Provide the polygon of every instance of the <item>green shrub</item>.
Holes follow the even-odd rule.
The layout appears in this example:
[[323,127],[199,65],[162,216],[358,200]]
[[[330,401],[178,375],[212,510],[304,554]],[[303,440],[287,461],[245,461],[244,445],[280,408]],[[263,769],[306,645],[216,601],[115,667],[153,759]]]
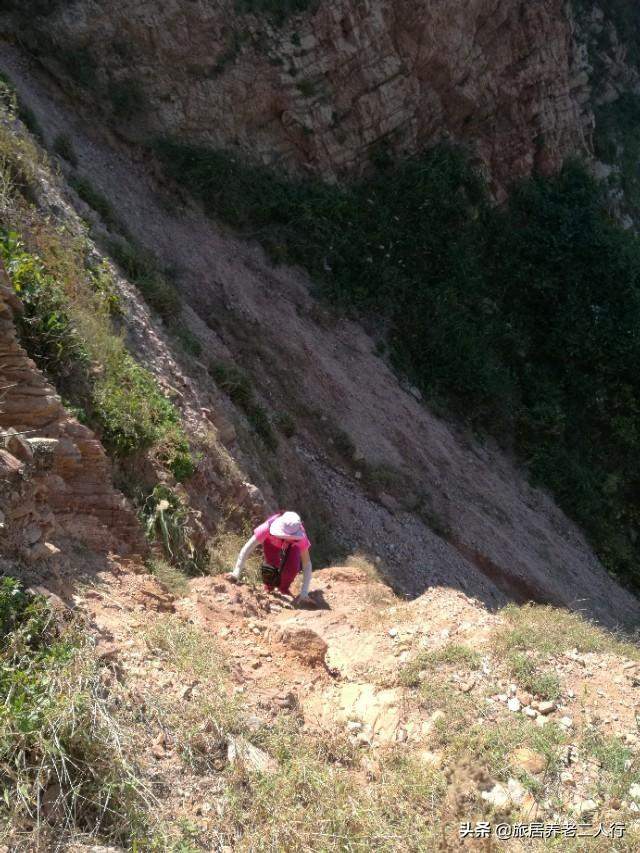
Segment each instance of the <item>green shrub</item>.
[[98,67],[96,60],[88,47],[80,46],[68,46],[57,52],[56,57],[61,64],[64,70],[74,82],[83,88],[92,89],[96,88],[98,81],[97,71]]
[[178,319],[182,309],[180,297],[175,288],[168,282],[166,277],[160,270],[153,256],[141,248],[133,241],[111,240],[108,245],[109,252],[126,276],[139,289],[148,305],[160,315],[164,321],[172,324]]
[[317,0],[236,0],[236,9],[239,13],[244,14],[248,13],[269,16],[277,26],[282,26],[291,15],[303,13],[309,10],[313,10],[317,4]]
[[258,235],[275,260],[304,265],[315,277],[327,299],[344,311],[383,316],[387,327],[390,361],[432,402],[516,447],[535,481],[549,488],[565,511],[583,526],[608,570],[630,583],[640,583],[638,568],[640,557],[640,431],[637,426],[640,403],[640,339],[634,332],[640,324],[640,242],[611,221],[604,192],[578,163],[568,163],[556,177],[530,179],[514,189],[507,206],[498,209],[489,203],[483,182],[471,169],[463,153],[444,145],[379,171],[347,187],[290,179],[264,167],[247,164],[233,154],[163,140],[155,146],[169,173],[202,201],[207,211],[239,229]]
[[69,184],[75,191],[82,200],[98,213],[106,226],[118,230],[122,230],[122,224],[113,209],[111,204],[105,196],[92,185],[88,178],[79,176],[69,178]]
[[113,81],[109,84],[108,93],[111,103],[114,117],[118,119],[131,119],[139,115],[144,111],[146,102],[144,94],[140,85],[137,81],[129,79],[117,82]]
[[189,510],[174,491],[165,485],[160,484],[156,486],[144,501],[142,512],[148,538],[161,544],[168,559],[188,575],[202,574],[209,562],[209,554],[206,548],[196,546],[194,542],[194,531]]
[[559,678],[555,672],[541,668],[539,661],[532,657],[523,653],[516,653],[509,656],[507,663],[511,677],[524,689],[546,700],[555,700],[559,698],[561,690]]
[[18,99],[18,117],[24,124],[31,134],[42,144],[44,144],[44,132],[33,109]]
[[282,412],[275,418],[276,425],[285,436],[287,438],[292,438],[296,432],[296,426],[295,419],[287,412]]
[[202,344],[196,335],[192,333],[190,329],[181,325],[175,331],[175,335],[186,353],[196,358],[200,357],[202,353]]
[[208,370],[216,383],[245,414],[251,426],[270,450],[275,450],[278,445],[278,440],[266,411],[255,399],[253,387],[249,378],[240,368],[232,364],[218,361],[211,364]]
[[65,134],[60,134],[56,136],[53,145],[53,151],[73,166],[77,166],[78,160],[71,140],[69,136]]
[[9,231],[0,233],[0,250],[15,291],[22,301],[24,311],[17,322],[22,342],[29,354],[49,377],[66,385],[65,379],[78,376],[78,367],[82,372],[89,366],[89,357],[86,347],[70,317],[66,296],[61,286],[47,273],[38,257],[27,252],[17,233]]
[[406,665],[400,673],[399,678],[400,683],[409,687],[416,687],[422,684],[423,680],[421,673],[426,672],[431,676],[444,665],[448,665],[469,670],[477,669],[481,662],[481,655],[465,645],[451,643],[438,650],[421,653]]

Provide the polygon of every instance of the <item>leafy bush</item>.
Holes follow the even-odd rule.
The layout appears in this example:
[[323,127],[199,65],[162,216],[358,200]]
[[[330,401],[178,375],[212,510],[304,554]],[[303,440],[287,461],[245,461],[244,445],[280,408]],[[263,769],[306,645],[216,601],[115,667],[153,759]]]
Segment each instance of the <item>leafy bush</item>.
[[124,230],[121,222],[115,213],[111,204],[105,196],[94,187],[88,178],[79,176],[69,178],[69,184],[75,191],[82,200],[98,213],[107,227],[122,231]]
[[94,89],[97,85],[98,81],[98,77],[97,73],[98,67],[97,63],[90,49],[84,46],[75,46],[71,45],[65,47],[56,53],[57,58],[64,70],[74,82],[83,88],[90,89]]
[[132,241],[112,240],[108,245],[109,252],[131,282],[135,284],[142,294],[148,305],[157,312],[167,322],[172,323],[178,318],[181,312],[181,305],[180,298],[176,290],[168,281],[159,269],[156,261],[151,255]]
[[533,178],[515,188],[505,209],[491,206],[482,183],[461,152],[443,145],[396,165],[385,167],[346,189],[313,181],[290,180],[264,167],[246,164],[232,154],[164,140],[155,146],[169,173],[201,200],[210,214],[259,237],[275,259],[304,265],[318,281],[325,296],[344,311],[379,314],[386,320],[391,361],[427,398],[517,448],[536,482],[552,490],[563,509],[584,527],[603,562],[614,574],[630,583],[640,584],[640,430],[636,429],[640,410],[640,376],[636,369],[640,352],[640,243],[608,218],[606,195],[578,164],[569,162],[555,178]]
[[197,547],[194,541],[194,530],[189,510],[174,491],[161,484],[154,488],[145,501],[142,510],[147,535],[150,540],[161,543],[167,558],[184,572],[190,575],[202,573],[208,564],[209,556],[207,548]]
[[235,365],[218,361],[210,365],[209,372],[221,390],[225,392],[237,406],[243,410],[251,426],[270,450],[275,450],[278,445],[278,439],[274,431],[269,418],[263,407],[255,401],[253,387],[249,378],[242,370]]
[[47,375],[56,378],[62,382],[71,375],[77,378],[78,368],[83,372],[89,364],[88,352],[69,315],[66,296],[60,285],[47,273],[38,257],[25,251],[23,244],[15,232],[4,232],[0,237],[0,250],[15,291],[22,301],[24,312],[19,318],[19,329],[25,349]]
[[298,14],[311,10],[316,6],[318,0],[236,0],[236,10],[240,13],[246,13],[267,15],[273,20],[276,25],[281,26],[291,15]]
[[53,151],[73,166],[77,166],[77,156],[74,149],[73,144],[69,136],[65,134],[60,134],[56,136],[53,145]]
[[109,84],[108,93],[112,106],[114,117],[118,119],[131,119],[143,112],[145,108],[145,97],[141,87],[137,81],[129,79],[117,82],[113,81]]
[[144,790],[122,753],[122,734],[108,707],[90,642],[73,621],[66,623],[54,615],[45,598],[28,594],[14,578],[5,577],[0,580],[0,775],[3,795],[0,799],[0,816],[10,817],[15,826],[27,827],[50,823],[74,831],[83,831],[124,843],[135,828],[145,796]]

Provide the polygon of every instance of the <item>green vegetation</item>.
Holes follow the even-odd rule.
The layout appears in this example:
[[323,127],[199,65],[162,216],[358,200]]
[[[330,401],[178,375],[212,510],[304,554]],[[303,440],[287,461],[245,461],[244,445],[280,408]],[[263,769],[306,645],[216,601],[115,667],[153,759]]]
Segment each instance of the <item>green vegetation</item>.
[[96,89],[98,82],[98,77],[97,73],[98,67],[97,63],[92,53],[88,47],[82,46],[74,46],[70,45],[57,52],[56,55],[64,70],[74,82],[82,88],[91,89]]
[[296,423],[294,418],[287,412],[281,412],[276,416],[275,421],[276,425],[280,431],[284,434],[286,438],[292,438],[296,433]]
[[162,559],[154,559],[147,562],[147,567],[150,573],[154,575],[161,584],[174,596],[180,597],[189,593],[188,576],[180,569],[176,566]]
[[627,747],[619,737],[604,735],[595,728],[587,731],[582,744],[585,752],[596,760],[600,767],[598,782],[599,795],[609,798],[614,797],[624,799],[628,794],[629,788],[632,784],[640,782],[640,765],[632,750]]
[[145,793],[123,754],[121,744],[122,734],[105,699],[99,671],[88,639],[75,623],[54,614],[44,597],[27,594],[14,578],[4,577],[0,581],[0,818],[9,819],[16,829],[25,829],[34,823],[56,825],[70,832],[85,832],[118,843],[125,843],[138,826],[146,798]]
[[113,81],[108,85],[108,96],[110,100],[114,118],[121,120],[125,120],[134,118],[144,112],[146,101],[141,85],[135,80],[128,79],[117,82]]
[[55,139],[53,145],[54,152],[67,161],[71,166],[76,167],[78,162],[71,138],[65,134],[59,134]]
[[637,645],[593,624],[576,613],[548,606],[532,605],[518,606],[511,603],[500,611],[506,623],[493,634],[493,645],[498,656],[503,657],[515,651],[529,651],[545,657],[554,655],[559,656],[568,650],[575,649],[579,652],[591,652],[610,653],[640,661],[640,650]]
[[236,0],[236,10],[241,14],[245,14],[268,15],[277,26],[283,25],[290,16],[303,13],[314,9],[317,4],[317,0]]
[[463,731],[450,743],[450,759],[472,756],[479,765],[486,767],[492,776],[506,782],[513,774],[513,770],[509,765],[508,756],[516,748],[525,746],[544,756],[546,763],[545,780],[548,785],[560,769],[559,757],[561,746],[567,742],[567,736],[557,724],[550,723],[542,728],[534,726],[526,719],[510,716],[493,725],[475,724]]
[[[87,423],[97,431],[106,447],[114,455],[122,457],[152,448],[180,480],[190,476],[194,467],[186,438],[182,430],[179,412],[162,394],[151,374],[134,360],[112,328],[109,316],[114,306],[113,293],[108,290],[104,267],[88,272],[79,247],[67,243],[55,234],[42,235],[42,248],[48,252],[52,267],[48,270],[38,254],[29,251],[16,232],[4,231],[0,233],[0,250],[12,283],[24,306],[24,313],[18,322],[21,338],[27,351],[70,403],[85,412]],[[94,364],[100,365],[100,371],[92,370]]]
[[401,684],[410,687],[418,687],[426,680],[430,680],[435,672],[444,665],[454,666],[458,669],[473,670],[479,668],[481,661],[481,655],[466,646],[453,643],[437,650],[422,652],[406,665],[400,674],[399,680]]
[[278,445],[278,440],[268,415],[264,408],[255,399],[253,387],[249,378],[244,372],[234,364],[219,361],[211,364],[209,368],[209,372],[218,385],[245,414],[252,428],[260,437],[269,450],[275,450]]
[[636,427],[640,408],[640,377],[636,369],[640,353],[640,243],[608,218],[606,194],[579,164],[569,163],[555,178],[534,178],[514,189],[507,207],[498,210],[488,202],[484,186],[461,152],[443,145],[400,164],[379,169],[375,174],[345,189],[311,181],[288,180],[272,170],[247,164],[231,154],[164,140],[155,147],[171,175],[201,200],[208,212],[239,229],[258,235],[275,260],[306,265],[327,298],[347,312],[375,312],[386,319],[391,362],[431,401],[515,447],[529,467],[533,481],[549,488],[569,515],[582,524],[607,568],[626,582],[639,584],[638,561],[640,554],[640,433]]
[[70,185],[82,200],[98,213],[106,226],[119,231],[123,230],[122,224],[113,209],[107,198],[99,191],[95,188],[88,178],[79,176],[72,176],[69,180]]
[[511,677],[516,681],[518,685],[541,699],[550,700],[555,700],[559,698],[561,692],[559,676],[553,671],[541,669],[539,663],[536,658],[524,653],[512,652],[507,659],[507,664]]
[[[304,850],[393,851],[399,850],[414,851],[433,849],[437,837],[441,804],[445,788],[443,775],[398,750],[390,750],[380,759],[380,772],[375,780],[365,784],[353,774],[352,768],[357,768],[358,759],[349,743],[338,737],[312,737],[302,731],[302,721],[291,719],[261,728],[251,739],[279,762],[275,773],[265,774],[239,766],[230,776],[229,827],[244,850]],[[283,805],[274,810],[275,799]]]
[[150,493],[143,504],[142,513],[148,538],[152,541],[158,541],[163,545],[164,551],[172,564],[188,575],[194,575],[202,573],[208,565],[209,555],[207,547],[197,547],[194,541],[195,534],[189,510],[174,491],[164,484],[158,484]]
[[139,289],[148,305],[159,314],[165,322],[172,324],[176,321],[181,312],[181,305],[180,298],[176,290],[169,282],[150,253],[141,248],[132,240],[115,239],[108,242],[108,251],[130,281]]
[[630,206],[636,215],[640,212],[640,95],[631,92],[624,93],[615,101],[599,106],[596,111],[596,130],[594,138],[595,152],[599,159],[620,168],[620,175],[614,174],[613,179],[624,192],[624,203]]

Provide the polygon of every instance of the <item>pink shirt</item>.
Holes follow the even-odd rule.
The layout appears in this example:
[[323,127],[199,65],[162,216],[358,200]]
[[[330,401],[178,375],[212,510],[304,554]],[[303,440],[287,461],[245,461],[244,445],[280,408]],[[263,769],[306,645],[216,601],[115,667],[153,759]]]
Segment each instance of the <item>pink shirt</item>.
[[303,527],[304,538],[291,542],[287,540],[275,537],[269,532],[269,528],[272,523],[281,514],[277,513],[270,517],[253,531],[258,543],[263,545],[266,562],[271,565],[280,566],[280,555],[289,544],[291,544],[287,560],[287,566],[299,572],[301,561],[301,553],[310,548],[311,544]]

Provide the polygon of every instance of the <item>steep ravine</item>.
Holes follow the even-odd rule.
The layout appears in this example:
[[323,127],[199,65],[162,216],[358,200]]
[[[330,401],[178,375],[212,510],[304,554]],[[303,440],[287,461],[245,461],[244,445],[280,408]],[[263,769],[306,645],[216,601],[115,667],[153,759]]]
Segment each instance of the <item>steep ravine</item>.
[[[13,48],[4,43],[0,55],[2,68],[11,76],[25,102],[34,110],[48,140],[63,132],[71,138],[78,157],[78,167],[107,198],[136,239],[176,272],[176,282],[189,307],[185,317],[203,345],[202,360],[221,358],[241,363],[251,375],[260,400],[272,415],[287,413],[295,419],[295,435],[269,451],[254,444],[231,448],[269,499],[275,485],[278,501],[297,506],[307,518],[312,533],[320,516],[334,546],[343,553],[364,552],[377,562],[396,588],[412,596],[438,584],[459,588],[494,608],[511,596],[567,605],[610,624],[638,624],[640,604],[610,579],[576,529],[545,494],[530,487],[521,472],[493,446],[481,445],[439,419],[402,387],[385,362],[374,354],[374,343],[356,324],[324,317],[301,271],[273,267],[258,247],[236,239],[209,221],[191,203],[177,203],[172,187],[160,187],[133,151],[112,141],[95,122],[84,121],[62,91]],[[356,447],[354,459],[366,461],[367,470],[397,472],[415,494],[393,495],[380,490],[374,500],[356,468],[335,456],[336,427],[350,436]],[[203,371],[188,380],[189,385],[210,383],[213,400],[219,393]],[[143,352],[148,346],[143,328],[135,345]],[[428,524],[414,506],[426,500]],[[203,499],[208,486],[204,480],[199,490]]]

